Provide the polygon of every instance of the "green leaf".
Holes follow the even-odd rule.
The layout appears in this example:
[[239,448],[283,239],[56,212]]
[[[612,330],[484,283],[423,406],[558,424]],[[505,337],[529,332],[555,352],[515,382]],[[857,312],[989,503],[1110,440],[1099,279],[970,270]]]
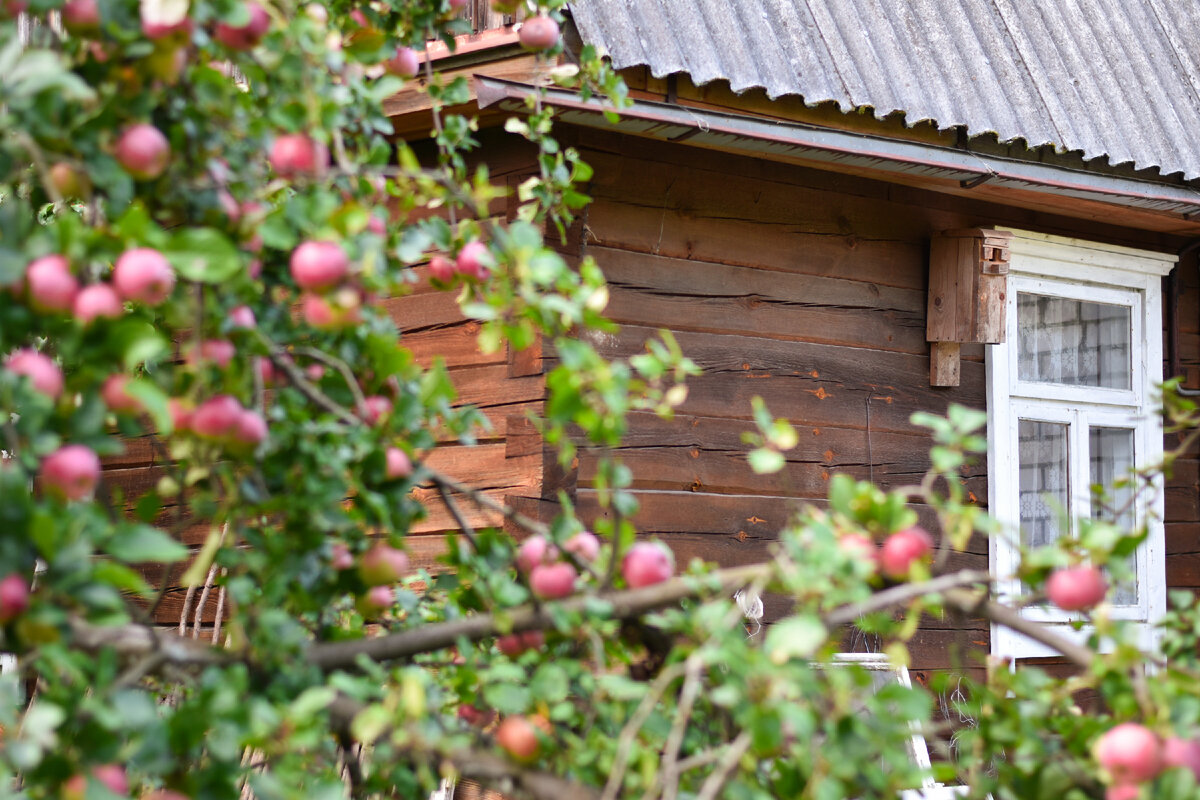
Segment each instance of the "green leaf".
[[142,364],[155,361],[160,357],[170,352],[169,342],[151,323],[143,319],[125,318],[116,323],[110,337],[126,369],[131,371]]
[[793,658],[809,659],[827,639],[828,632],[821,620],[814,615],[803,615],[787,619],[774,625],[768,633],[764,647],[772,661],[777,664],[782,664]]
[[237,247],[218,230],[211,228],[186,228],[172,236],[164,254],[180,274],[190,280],[205,283],[220,283],[236,275],[242,268],[242,256]]
[[530,687],[508,683],[486,685],[482,694],[489,705],[501,714],[517,714],[526,712],[534,699]]
[[169,409],[169,399],[166,393],[153,383],[144,379],[134,379],[126,382],[125,389],[129,395],[140,403],[153,420],[159,433],[163,435],[170,435],[173,431],[173,418]]
[[120,527],[107,544],[106,550],[115,557],[123,561],[134,563],[148,562],[165,563],[174,563],[182,560],[188,556],[187,548],[163,531],[148,525],[139,524]]
[[327,707],[336,698],[337,692],[332,687],[324,686],[310,687],[303,692],[290,704],[289,713],[293,720],[304,722],[311,720],[317,713]]
[[748,461],[753,471],[757,474],[774,474],[784,468],[786,460],[782,453],[769,448],[758,448],[748,453]]

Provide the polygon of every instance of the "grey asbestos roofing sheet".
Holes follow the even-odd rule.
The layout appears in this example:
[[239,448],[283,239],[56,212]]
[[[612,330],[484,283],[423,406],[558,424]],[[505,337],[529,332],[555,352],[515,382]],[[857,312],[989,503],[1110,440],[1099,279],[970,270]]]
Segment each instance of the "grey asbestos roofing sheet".
[[909,125],[930,119],[941,129],[963,126],[971,137],[993,132],[1003,142],[1022,140],[1030,147],[1050,145],[1060,151],[1079,151],[1086,160],[1104,157],[1112,165],[1132,163],[1135,168],[1158,168],[1163,175],[1181,173],[1187,181],[1200,177],[1200,0],[575,0],[569,5],[583,40],[604,49],[618,69],[643,64],[658,78],[683,71],[698,85],[725,79],[736,93],[760,86],[771,98],[798,94],[810,105],[833,100],[845,112],[869,106],[879,118],[900,111]]

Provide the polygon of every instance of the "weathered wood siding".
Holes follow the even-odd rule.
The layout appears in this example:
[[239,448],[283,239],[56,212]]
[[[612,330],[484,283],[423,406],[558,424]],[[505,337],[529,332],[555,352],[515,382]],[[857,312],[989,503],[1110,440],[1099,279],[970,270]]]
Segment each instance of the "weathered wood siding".
[[[925,318],[929,239],[934,232],[950,228],[1005,225],[1162,250],[1180,245],[1169,238],[863,179],[599,132],[580,131],[575,144],[596,171],[589,192],[595,199],[568,250],[596,257],[611,284],[609,315],[622,326],[616,335],[595,334],[593,341],[609,356],[631,356],[661,326],[674,331],[684,351],[703,368],[674,422],[637,414],[621,455],[632,470],[641,510],[635,521],[640,531],[667,540],[682,562],[696,556],[732,565],[760,560],[791,512],[804,503],[822,504],[830,476],[840,471],[890,487],[914,483],[926,469],[929,437],[907,421],[915,410],[943,412],[951,401],[982,409],[986,402],[982,345],[965,345],[960,388],[930,388]],[[1195,460],[1182,463],[1168,491],[1169,577],[1173,585],[1200,585],[1200,511],[1197,507]],[[990,639],[982,620],[927,620],[913,643],[914,670],[977,668]],[[778,476],[757,476],[747,467],[741,433],[752,428],[750,399],[763,396],[774,415],[788,417],[801,432],[801,441]],[[1200,357],[1194,265],[1183,302],[1185,361],[1194,366]],[[578,464],[578,503],[586,515],[599,513],[591,485],[597,460],[585,453]],[[987,504],[987,474],[983,463],[965,470],[962,481],[976,502]],[[988,543],[978,536],[952,566],[986,569]],[[768,620],[785,610],[780,599],[767,599]],[[925,524],[934,524],[928,509],[917,508]]]

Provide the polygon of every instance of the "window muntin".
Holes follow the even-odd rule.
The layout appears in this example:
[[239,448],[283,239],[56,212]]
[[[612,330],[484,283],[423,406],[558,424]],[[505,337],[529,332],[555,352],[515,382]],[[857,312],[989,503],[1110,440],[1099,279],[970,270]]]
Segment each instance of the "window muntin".
[[1061,535],[1061,525],[1064,518],[1070,519],[1071,509],[1069,486],[1070,473],[1069,444],[1069,424],[1027,419],[1018,420],[1019,488],[1019,517],[1023,544],[1032,547],[1050,544]]

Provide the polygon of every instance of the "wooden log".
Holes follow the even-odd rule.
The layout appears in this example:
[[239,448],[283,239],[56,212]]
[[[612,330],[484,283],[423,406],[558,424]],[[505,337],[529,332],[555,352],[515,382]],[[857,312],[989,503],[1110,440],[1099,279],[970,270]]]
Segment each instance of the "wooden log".
[[961,346],[959,342],[936,341],[930,343],[930,382],[933,387],[956,387],[960,385],[961,379]]

